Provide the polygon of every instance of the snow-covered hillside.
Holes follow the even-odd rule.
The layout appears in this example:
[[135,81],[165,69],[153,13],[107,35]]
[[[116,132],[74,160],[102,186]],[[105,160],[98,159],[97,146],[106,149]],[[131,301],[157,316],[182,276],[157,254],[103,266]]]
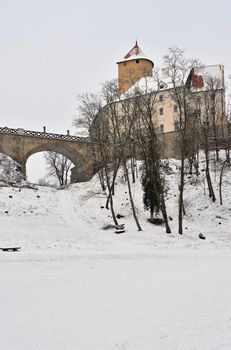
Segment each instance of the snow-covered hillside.
[[[178,161],[171,160],[172,173],[166,176],[169,187],[167,207],[172,233],[167,235],[163,226],[155,226],[147,221],[148,213],[143,210],[141,185],[138,180],[133,186],[133,195],[143,231],[138,232],[131,213],[126,185],[121,177],[117,182],[115,200],[116,213],[124,216],[118,220],[125,224],[126,232],[118,235],[113,228],[111,214],[105,207],[106,194],[101,191],[97,176],[87,183],[75,184],[61,190],[46,187],[26,188],[24,179],[15,163],[11,163],[10,179],[2,176],[6,174],[5,165],[0,169],[1,181],[8,184],[14,182],[14,187],[0,187],[0,247],[21,246],[20,252],[0,252],[1,277],[0,300],[0,349],[9,350],[33,349],[66,350],[100,350],[207,349],[231,349],[230,325],[231,311],[229,307],[231,291],[230,253],[231,243],[231,170],[225,173],[223,184],[223,207],[217,201],[212,203],[207,194],[202,162],[200,177],[187,177],[185,197],[185,207],[187,214],[184,220],[184,236],[177,235],[177,211]],[[212,172],[217,196],[219,173]],[[205,240],[198,239],[199,232],[206,236]]]
[[[117,221],[125,224],[126,233],[117,237],[114,233],[113,223],[110,211],[105,209],[106,195],[101,189],[96,175],[90,182],[71,185],[63,190],[39,186],[34,187],[26,181],[14,162],[10,164],[8,158],[7,167],[8,171],[4,170],[5,162],[0,169],[0,180],[18,187],[0,187],[0,208],[1,224],[4,229],[1,233],[1,245],[20,245],[25,253],[33,250],[40,251],[51,249],[53,253],[60,252],[65,247],[65,253],[86,251],[115,253],[115,248],[120,252],[138,251],[152,251],[156,247],[166,249],[173,248],[188,247],[212,249],[216,247],[227,249],[231,248],[231,233],[230,229],[231,217],[231,170],[225,173],[223,183],[223,206],[219,204],[218,188],[219,182],[219,172],[213,172],[213,181],[216,189],[217,201],[213,203],[208,196],[203,169],[203,162],[201,166],[201,173],[198,177],[194,175],[186,177],[185,201],[184,203],[187,215],[184,219],[184,233],[182,237],[177,234],[178,186],[178,160],[169,160],[172,171],[166,177],[169,189],[166,203],[172,232],[171,236],[166,234],[164,226],[155,226],[147,221],[149,214],[143,210],[142,191],[139,178],[133,186],[133,195],[139,218],[143,231],[138,232],[132,216],[127,187],[122,175],[118,179],[116,185],[115,203],[116,213],[124,216]],[[206,236],[205,242],[199,239],[199,232]],[[9,177],[7,180],[7,172],[9,172]]]

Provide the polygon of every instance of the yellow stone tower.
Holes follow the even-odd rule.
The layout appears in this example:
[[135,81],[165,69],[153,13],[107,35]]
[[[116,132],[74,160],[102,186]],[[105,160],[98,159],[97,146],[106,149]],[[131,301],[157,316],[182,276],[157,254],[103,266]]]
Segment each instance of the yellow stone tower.
[[119,91],[119,95],[121,95],[125,92],[139,80],[144,77],[148,76],[152,76],[152,72],[154,65],[153,61],[147,58],[143,53],[138,45],[137,40],[134,47],[125,55],[121,61],[117,62],[118,66],[118,77]]

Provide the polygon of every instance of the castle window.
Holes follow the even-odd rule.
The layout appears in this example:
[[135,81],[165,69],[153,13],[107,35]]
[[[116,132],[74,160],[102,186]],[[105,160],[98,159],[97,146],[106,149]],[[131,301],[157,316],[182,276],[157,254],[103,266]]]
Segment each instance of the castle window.
[[159,85],[159,89],[167,89],[168,87],[169,86],[165,83],[166,82],[160,81],[158,85]]
[[163,101],[164,99],[164,95],[160,95],[159,97],[159,101]]
[[174,129],[177,130],[179,129],[179,123],[180,122],[176,121],[174,123]]
[[136,63],[139,63],[139,59],[138,60],[137,58]]
[[174,107],[174,112],[176,113],[178,110],[178,108],[176,104]]
[[164,114],[164,109],[162,108],[159,109],[159,114],[162,115]]
[[165,132],[164,131],[164,125],[162,124],[161,123],[159,128],[161,133]]

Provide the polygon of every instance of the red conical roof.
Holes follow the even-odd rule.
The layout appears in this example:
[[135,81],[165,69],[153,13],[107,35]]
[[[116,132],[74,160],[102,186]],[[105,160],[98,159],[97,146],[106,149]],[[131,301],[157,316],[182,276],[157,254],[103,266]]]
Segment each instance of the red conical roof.
[[116,63],[119,63],[130,60],[139,59],[144,59],[148,60],[152,63],[153,67],[154,65],[153,61],[146,57],[145,55],[140,48],[137,42],[137,40],[134,46],[123,58],[123,59]]
[[124,57],[124,59],[131,59],[134,58],[132,57],[137,58],[137,56],[146,58],[144,54],[138,45],[137,40],[134,46]]

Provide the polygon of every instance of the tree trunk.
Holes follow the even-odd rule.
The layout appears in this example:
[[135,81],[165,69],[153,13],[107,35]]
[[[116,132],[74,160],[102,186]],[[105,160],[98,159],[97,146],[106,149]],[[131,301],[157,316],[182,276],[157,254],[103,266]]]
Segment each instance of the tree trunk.
[[220,206],[221,205],[223,204],[222,197],[222,185],[223,173],[225,166],[227,162],[227,158],[223,163],[221,169],[220,175],[219,188]]
[[178,233],[182,235],[183,233],[183,201],[184,183],[184,157],[182,157],[181,162],[180,182],[179,191],[179,203],[178,220]]
[[106,189],[106,187],[104,181],[103,171],[101,170],[99,170],[98,173],[99,178],[102,191],[105,191]]
[[162,193],[162,199],[161,210],[162,214],[165,224],[166,229],[166,233],[171,233],[171,231],[170,227],[168,223],[168,218],[166,208],[165,201]]
[[130,200],[131,205],[132,209],[133,216],[137,226],[138,230],[138,231],[142,231],[142,229],[140,225],[137,217],[135,208],[133,199],[132,194],[130,181],[128,173],[128,171],[126,163],[126,159],[124,157],[124,165],[125,175],[127,182],[129,194]]
[[212,198],[213,203],[216,199],[212,184],[211,177],[210,178],[209,162],[208,150],[206,150],[206,177],[209,193],[209,197]]

